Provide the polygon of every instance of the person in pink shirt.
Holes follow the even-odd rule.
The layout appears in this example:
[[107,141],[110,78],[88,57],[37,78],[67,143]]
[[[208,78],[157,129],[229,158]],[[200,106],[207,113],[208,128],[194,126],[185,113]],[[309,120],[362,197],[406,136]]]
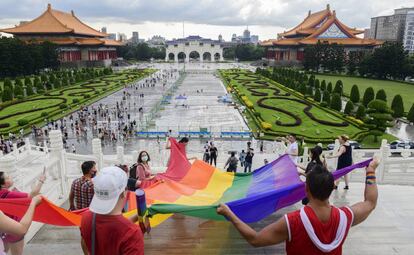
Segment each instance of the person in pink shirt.
[[[0,194],[0,199],[21,198],[27,198],[34,197],[40,193],[41,188],[44,183],[46,179],[44,172],[40,175],[36,184],[30,193],[21,192],[16,189],[10,189],[13,187],[14,183],[11,177],[4,172],[0,172],[0,187],[1,185]],[[20,255],[23,253],[24,243],[24,235],[3,234],[1,238],[4,241],[6,252],[9,248],[12,254],[13,255]],[[20,221],[20,218],[9,215],[8,216],[16,221]]]

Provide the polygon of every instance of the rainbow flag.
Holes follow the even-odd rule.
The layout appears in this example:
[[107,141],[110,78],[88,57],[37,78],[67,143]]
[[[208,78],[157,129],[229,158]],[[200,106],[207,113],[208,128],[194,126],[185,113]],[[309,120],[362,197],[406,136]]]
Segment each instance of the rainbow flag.
[[[172,214],[176,213],[213,220],[226,220],[215,212],[219,203],[226,203],[239,218],[245,222],[253,222],[258,221],[273,213],[279,209],[293,204],[301,200],[305,195],[305,184],[300,179],[295,165],[286,154],[276,160],[250,173],[232,173],[224,172],[209,165],[197,159],[192,165],[188,160],[185,151],[185,146],[176,142],[175,139],[171,139],[171,151],[169,165],[165,173],[157,175],[157,181],[153,182],[144,189],[151,218],[151,226],[154,227],[169,218]],[[40,204],[35,211],[34,220],[43,223],[61,226],[79,226],[81,221],[82,213],[86,210],[68,211],[55,205],[44,197]],[[22,217],[30,204],[30,199],[0,199],[0,210],[11,215]],[[335,180],[355,169],[367,166],[371,159],[334,172]],[[136,201],[132,191],[127,204],[126,217],[136,213]]]

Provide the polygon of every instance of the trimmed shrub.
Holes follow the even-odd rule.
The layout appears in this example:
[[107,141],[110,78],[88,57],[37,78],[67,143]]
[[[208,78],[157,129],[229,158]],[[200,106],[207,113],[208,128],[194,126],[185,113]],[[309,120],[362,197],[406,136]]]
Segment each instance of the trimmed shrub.
[[312,87],[308,87],[307,86],[306,95],[313,96],[313,88]]
[[386,102],[382,100],[377,99],[371,101],[368,105],[367,114],[368,112],[369,117],[366,122],[367,126],[369,129],[369,134],[374,135],[374,141],[377,142],[379,136],[383,135],[385,132],[387,127],[391,127],[394,126],[390,123],[393,119],[391,115],[392,111],[388,106]]
[[349,115],[353,112],[354,106],[354,105],[352,101],[348,101],[346,104],[344,111],[345,114]]
[[339,94],[341,97],[343,94],[343,84],[341,80],[338,80],[335,85],[334,91],[332,92]]
[[63,103],[59,105],[59,108],[62,109],[66,109],[68,107],[66,103]]
[[330,105],[330,97],[331,99],[330,92],[326,90],[325,90],[323,94],[323,96],[322,101],[327,103],[327,105]]
[[31,83],[27,85],[26,86],[26,95],[29,96],[33,95],[34,93],[32,84]]
[[21,100],[25,97],[22,95],[18,95],[17,94],[16,99]]
[[414,122],[414,104],[413,104],[410,109],[407,115],[407,119],[411,122]]
[[404,113],[404,109],[403,100],[400,94],[397,95],[396,94],[392,101],[391,108],[393,111],[393,112],[392,116],[395,118],[403,117]]
[[356,118],[360,119],[361,120],[365,118],[366,113],[366,109],[364,105],[361,105],[357,108],[356,115],[355,114]]
[[48,117],[48,113],[46,112],[42,112],[41,115],[41,117]]
[[382,100],[386,102],[387,100],[386,92],[382,89],[381,89],[377,91],[376,95],[376,99],[378,100]]
[[315,79],[314,86],[315,89],[319,89],[320,87],[320,81],[317,79]]
[[261,127],[266,130],[270,130],[272,127],[273,126],[269,123],[265,122],[261,122]]
[[85,94],[83,97],[85,98],[83,99],[87,99],[91,97],[89,94]]
[[322,98],[321,91],[319,89],[315,89],[314,98],[314,99],[316,102],[320,102]]
[[13,92],[11,87],[4,87],[4,89],[3,93],[1,97],[1,100],[4,102],[13,100]]
[[350,100],[354,103],[358,103],[360,100],[360,95],[358,86],[355,84],[354,84],[351,89],[350,98]]
[[335,92],[332,96],[330,104],[330,108],[335,109],[333,110],[341,111],[342,105],[342,103],[341,99],[340,94],[336,93]]
[[3,83],[4,90],[7,86],[8,87],[12,90],[13,88],[11,80],[8,78],[7,77],[4,81],[4,85]]
[[18,122],[19,127],[20,126],[24,126],[28,124],[30,122],[26,119],[19,119]]
[[374,91],[372,87],[369,87],[365,90],[362,102],[365,107],[367,107],[369,103],[373,100],[374,100]]
[[24,95],[23,88],[21,84],[17,83],[16,83],[14,87],[14,92],[13,92],[15,97],[20,96],[18,95],[22,96]]
[[79,103],[79,99],[78,98],[74,98],[72,101],[73,104]]
[[45,90],[43,89],[37,89],[37,94],[41,94],[45,93]]
[[320,105],[323,107],[327,107],[328,106],[327,102],[323,101],[323,103],[322,101]]
[[306,94],[307,89],[305,84],[303,83],[302,83],[299,88],[299,92],[303,94],[303,95]]
[[324,91],[326,90],[326,82],[324,79],[321,83],[321,90]]
[[327,91],[331,93],[332,91],[332,84],[330,81],[327,86]]

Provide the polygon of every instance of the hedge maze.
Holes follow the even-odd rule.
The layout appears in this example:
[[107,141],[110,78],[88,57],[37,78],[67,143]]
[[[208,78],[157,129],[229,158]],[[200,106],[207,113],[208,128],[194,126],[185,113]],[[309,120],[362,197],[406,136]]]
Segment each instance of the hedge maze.
[[7,135],[11,132],[13,133],[23,128],[27,130],[33,125],[39,125],[44,124],[45,119],[54,120],[62,117],[72,112],[77,110],[82,106],[90,104],[120,89],[129,83],[133,82],[146,76],[154,72],[154,70],[147,69],[143,70],[130,70],[118,73],[110,74],[77,83],[71,86],[49,90],[43,94],[36,94],[32,96],[21,99],[16,99],[9,101],[0,104],[0,133]]
[[344,133],[356,139],[367,131],[358,124],[349,120],[340,113],[328,108],[322,107],[311,98],[306,98],[300,93],[262,76],[245,70],[235,69],[229,70],[221,70],[220,73],[229,90],[232,94],[238,98],[240,102],[246,106],[245,112],[249,122],[250,128],[255,132],[260,131],[270,138],[293,133],[309,142],[330,142],[340,134]]

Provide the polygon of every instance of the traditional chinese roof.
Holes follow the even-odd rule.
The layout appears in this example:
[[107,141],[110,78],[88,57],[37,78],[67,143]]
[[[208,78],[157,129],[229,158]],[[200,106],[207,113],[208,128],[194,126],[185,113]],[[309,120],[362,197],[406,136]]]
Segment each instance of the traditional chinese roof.
[[330,10],[329,5],[328,4],[326,9],[312,14],[309,12],[307,17],[297,26],[286,32],[278,34],[278,39],[267,40],[260,44],[263,46],[270,46],[277,45],[282,46],[315,44],[319,41],[329,43],[335,43],[343,45],[378,45],[382,43],[381,41],[370,39],[363,39],[356,36],[364,31],[355,28],[351,28],[342,23],[336,16],[336,12]]
[[15,35],[32,34],[67,34],[84,35],[94,37],[105,37],[108,35],[92,28],[81,21],[75,16],[74,12],[68,13],[52,9],[49,3],[47,9],[43,14],[31,21],[22,24],[12,28],[2,29],[1,28],[0,32],[10,33]]
[[121,42],[109,39],[97,38],[75,38],[69,37],[67,38],[43,38],[26,40],[27,42],[31,42],[40,43],[47,41],[54,43],[58,45],[66,45],[87,46],[121,46],[124,44]]

